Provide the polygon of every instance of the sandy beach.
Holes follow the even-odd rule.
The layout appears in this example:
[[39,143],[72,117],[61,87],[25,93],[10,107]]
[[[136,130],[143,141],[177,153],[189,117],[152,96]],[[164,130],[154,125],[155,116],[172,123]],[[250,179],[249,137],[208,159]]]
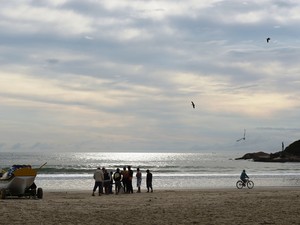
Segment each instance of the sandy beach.
[[0,200],[0,218],[1,224],[93,224],[141,224],[145,225],[150,224],[249,224],[299,224],[300,220],[300,188],[257,188],[250,190],[224,189],[202,190],[161,190],[150,193],[143,192],[141,193],[113,195],[91,196],[91,193],[86,191],[50,192],[44,191],[44,197],[40,200],[20,198],[12,198]]

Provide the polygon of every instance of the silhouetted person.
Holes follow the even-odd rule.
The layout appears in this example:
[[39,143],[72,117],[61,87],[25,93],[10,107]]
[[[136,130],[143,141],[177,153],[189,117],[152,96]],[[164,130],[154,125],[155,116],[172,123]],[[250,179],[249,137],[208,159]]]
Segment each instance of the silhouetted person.
[[115,181],[115,193],[118,194],[121,188],[121,174],[119,168],[117,168],[116,171],[113,176],[113,180]]
[[136,176],[137,180],[137,186],[138,190],[137,193],[140,193],[141,191],[141,187],[142,177],[142,173],[141,173],[139,168],[137,168]]
[[94,175],[93,177],[95,181],[95,184],[93,189],[92,196],[94,196],[94,193],[98,187],[99,189],[99,197],[103,192],[103,184],[104,176],[102,171],[99,166],[95,172],[94,171]]
[[146,183],[147,191],[148,193],[151,188],[151,192],[153,192],[152,183],[152,174],[149,170],[145,171],[147,172],[146,179]]
[[128,175],[129,173],[128,180],[128,184],[127,189],[128,187],[127,192],[129,193],[133,193],[133,188],[132,184],[133,176],[133,170],[131,170],[131,166],[128,166]]
[[109,194],[110,192],[110,177],[108,172],[105,168],[104,173],[104,184],[105,194]]
[[243,170],[240,176],[240,178],[243,182],[244,187],[245,186],[245,182],[246,184],[248,177],[249,179],[248,175],[247,175],[245,170]]
[[122,176],[122,180],[124,193],[126,193],[128,188],[128,183],[129,175],[128,170],[127,172],[125,165],[123,168],[123,171],[121,172]]

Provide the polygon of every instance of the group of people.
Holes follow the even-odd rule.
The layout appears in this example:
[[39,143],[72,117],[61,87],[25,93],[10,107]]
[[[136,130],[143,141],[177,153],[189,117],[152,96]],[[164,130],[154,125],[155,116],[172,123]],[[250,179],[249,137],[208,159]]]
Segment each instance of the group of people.
[[[94,177],[95,182],[92,194],[94,196],[97,189],[98,188],[99,197],[103,192],[103,188],[105,194],[112,194],[113,192],[113,185],[115,185],[115,194],[119,194],[122,190],[125,193],[133,193],[133,184],[132,186],[133,177],[134,173],[130,166],[123,167],[123,168],[122,172],[118,167],[115,172],[108,172],[103,166],[102,170],[99,166],[94,173],[93,179]],[[152,183],[152,173],[148,170],[146,170],[147,173],[146,178],[146,182],[147,192],[153,192]],[[137,193],[141,193],[142,174],[139,168],[137,168],[136,175],[137,185],[137,189],[138,187]]]

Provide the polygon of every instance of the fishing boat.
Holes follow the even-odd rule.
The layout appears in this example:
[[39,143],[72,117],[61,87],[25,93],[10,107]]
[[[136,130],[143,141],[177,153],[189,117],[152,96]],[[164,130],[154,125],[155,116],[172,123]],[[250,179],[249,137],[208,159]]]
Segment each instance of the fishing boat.
[[42,188],[37,188],[34,182],[35,179],[37,174],[37,170],[43,167],[46,163],[37,169],[33,169],[30,165],[14,165],[0,177],[0,199],[4,199],[8,196],[16,196],[20,197],[25,196],[37,198],[42,198],[43,196],[43,192]]

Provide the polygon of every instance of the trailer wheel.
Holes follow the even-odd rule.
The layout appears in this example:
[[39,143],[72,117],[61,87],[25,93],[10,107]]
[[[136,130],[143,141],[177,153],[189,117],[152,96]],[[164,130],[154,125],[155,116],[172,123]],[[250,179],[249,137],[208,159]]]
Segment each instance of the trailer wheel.
[[5,199],[6,197],[6,189],[1,189],[0,191],[1,193],[1,197],[0,195],[1,199]]
[[37,191],[37,197],[38,199],[42,199],[43,197],[43,189],[42,188],[38,188]]

